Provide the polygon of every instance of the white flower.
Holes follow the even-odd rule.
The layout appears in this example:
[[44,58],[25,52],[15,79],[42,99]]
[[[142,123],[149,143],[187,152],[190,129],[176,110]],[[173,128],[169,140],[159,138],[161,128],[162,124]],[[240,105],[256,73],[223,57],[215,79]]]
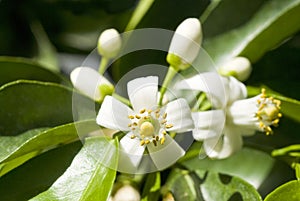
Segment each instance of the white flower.
[[170,64],[172,66],[176,69],[183,70],[190,66],[198,55],[201,46],[202,38],[202,30],[200,21],[196,18],[189,18],[185,20],[177,27],[177,28],[171,42],[169,49],[169,53],[167,57],[167,60]]
[[243,57],[235,57],[220,67],[219,71],[221,74],[222,75],[230,75],[236,77],[238,80],[243,81],[247,80],[251,73],[252,69],[250,61],[247,58]]
[[128,82],[127,88],[130,101],[132,105],[133,109],[130,108],[113,97],[109,96],[106,96],[102,104],[97,117],[97,123],[102,126],[108,128],[128,132],[120,141],[120,158],[119,163],[124,171],[132,173],[136,170],[143,156],[145,149],[147,149],[151,158],[157,169],[163,169],[170,165],[182,156],[184,155],[184,151],[176,142],[173,138],[168,135],[168,132],[184,132],[193,129],[193,122],[188,104],[184,99],[178,99],[173,101],[162,107],[157,106],[158,82],[158,77],[152,76],[138,78]]
[[279,109],[280,102],[271,98],[267,98],[263,90],[261,95],[246,100],[247,93],[245,85],[232,77],[223,77],[218,75],[217,73],[210,72],[197,75],[178,84],[177,88],[184,89],[189,89],[202,91],[206,93],[211,101],[214,109],[209,111],[193,112],[192,115],[194,121],[195,127],[193,131],[193,135],[196,140],[203,141],[203,147],[207,155],[212,158],[225,158],[231,155],[235,152],[241,149],[243,141],[242,140],[242,136],[246,136],[253,135],[257,131],[264,131],[268,134],[272,133],[271,125],[275,125],[278,124],[281,113],[279,113]]
[[98,51],[101,56],[108,58],[113,58],[117,55],[121,48],[122,44],[122,40],[118,31],[117,30],[112,28],[113,29],[108,29],[102,32],[98,40]]
[[264,132],[268,135],[273,133],[271,126],[277,126],[282,115],[280,112],[280,107],[281,101],[277,100],[272,97],[267,97],[266,92],[265,94],[265,89],[262,89],[262,93],[254,97],[242,100],[235,101],[227,110],[228,114],[231,118],[232,123],[243,131],[240,132],[251,134],[255,133],[255,131],[259,131]]
[[140,201],[141,198],[139,193],[136,189],[129,185],[125,185],[118,189],[117,191],[114,196],[113,195],[112,201]]
[[203,141],[203,147],[207,155],[212,158],[225,158],[241,148],[242,142],[241,133],[237,132],[233,126],[226,121],[226,108],[235,101],[246,97],[246,89],[244,85],[232,77],[223,77],[213,72],[209,72],[207,73],[199,74],[191,78],[185,80],[177,84],[177,88],[182,89],[198,90],[206,93],[214,108],[214,110],[197,112],[193,112],[192,115],[194,121],[195,127],[193,131],[193,135],[196,140]]
[[110,95],[114,92],[114,87],[106,78],[101,75],[95,70],[89,67],[77,67],[71,72],[70,77],[71,81],[76,89],[77,89],[92,99],[96,101],[102,101],[106,95]]

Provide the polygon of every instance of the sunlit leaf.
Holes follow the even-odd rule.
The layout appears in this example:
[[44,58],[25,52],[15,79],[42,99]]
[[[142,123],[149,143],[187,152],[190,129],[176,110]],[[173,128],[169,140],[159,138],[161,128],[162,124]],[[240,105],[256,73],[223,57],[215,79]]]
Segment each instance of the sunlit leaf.
[[31,199],[32,201],[45,200],[65,200],[67,201],[72,200],[93,200],[106,201],[112,188],[116,174],[117,163],[118,159],[118,141],[114,140],[110,141],[106,138],[100,137],[94,137],[86,139],[84,146],[74,159],[71,165],[61,177],[46,191]]
[[156,173],[151,173],[147,176],[144,188],[142,195],[142,201],[157,201],[159,198],[161,186],[161,179],[160,172],[154,172]]
[[182,164],[190,170],[209,170],[226,174],[231,175],[237,176],[243,179],[251,184],[256,187],[259,187],[266,178],[270,172],[272,168],[275,161],[267,154],[263,152],[256,150],[248,148],[244,148],[234,155],[226,159],[220,160],[213,160],[208,158],[200,159],[199,157],[195,157],[192,159],[182,162]]
[[70,83],[61,75],[55,73],[45,68],[45,67],[38,63],[32,60],[24,58],[16,57],[9,57],[1,56],[0,59],[0,86],[6,83],[21,79],[32,80],[44,81],[51,82],[60,83],[68,85],[70,85]]
[[77,118],[84,119],[79,116],[83,113],[79,111],[84,111],[86,117],[89,116],[89,120],[95,116],[95,103],[87,98],[75,93],[72,89],[53,83],[49,83],[34,81],[30,81],[20,80],[3,85],[0,89],[0,105],[1,109],[0,118],[0,135],[15,135],[31,129],[43,127],[52,127],[72,122]]
[[277,188],[266,197],[264,201],[279,201],[283,200],[294,201],[299,201],[300,199],[300,181],[296,180],[292,181],[291,181]]
[[78,140],[78,138],[88,134],[93,131],[99,129],[94,120],[84,121],[72,123],[68,124],[45,130],[46,129],[41,130],[41,129],[30,131],[20,135],[12,137],[5,136],[0,138],[1,142],[1,148],[0,163],[2,166],[0,170],[0,176],[5,174],[12,169],[20,165],[26,161],[40,153],[56,147],[56,146],[69,143],[73,141]]
[[222,63],[231,58],[240,55],[246,56],[253,62],[257,61],[263,54],[278,45],[288,37],[297,32],[300,28],[300,24],[298,20],[300,17],[300,0],[287,0],[285,1],[271,0],[269,1],[265,1],[264,5],[258,10],[248,22],[237,28],[225,33],[209,39],[204,42],[204,47],[217,65],[218,66],[222,65]]

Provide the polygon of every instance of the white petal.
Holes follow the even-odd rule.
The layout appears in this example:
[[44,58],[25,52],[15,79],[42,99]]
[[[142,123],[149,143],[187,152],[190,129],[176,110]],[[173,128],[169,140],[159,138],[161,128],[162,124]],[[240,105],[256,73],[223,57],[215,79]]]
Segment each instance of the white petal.
[[223,79],[218,73],[212,72],[205,72],[207,73],[202,73],[192,77],[179,82],[175,86],[175,88],[180,89],[194,90],[198,90],[204,92],[208,95],[209,100],[211,101],[213,106],[216,108],[223,108],[227,103],[225,96],[226,96],[225,91],[223,80]]
[[225,75],[234,72],[234,75],[238,80],[243,81],[247,80],[251,73],[252,69],[250,61],[245,57],[235,57],[220,67],[220,72]]
[[227,105],[229,105],[233,103],[234,101],[246,98],[247,96],[247,90],[245,85],[241,82],[236,79],[237,78],[231,77],[224,77],[223,80],[224,80],[225,90],[227,97]]
[[194,124],[191,116],[191,112],[188,104],[185,99],[181,98],[179,99],[178,99],[168,103],[162,110],[164,110],[167,115],[167,124],[171,124],[174,126],[171,128],[166,130],[169,130],[167,131],[183,132],[188,131],[194,128]]
[[129,82],[128,81],[127,87],[129,98],[132,105],[135,111],[139,111],[141,109],[151,109],[157,106],[157,102],[158,82],[158,77],[154,76],[147,76],[149,77],[144,77],[135,79]]
[[191,113],[194,121],[195,129],[193,129],[193,136],[195,139],[200,141],[206,139],[219,136],[221,135],[224,128],[226,118],[225,116],[225,112],[222,110],[210,110],[212,111],[195,112]]
[[238,132],[233,128],[226,128],[225,131],[224,136],[220,138],[211,138],[204,141],[203,145],[206,153],[209,157],[221,159],[229,157],[231,155],[242,148],[242,138],[239,132]]
[[156,147],[151,143],[147,145],[147,147],[149,151],[150,156],[158,170],[160,170],[164,169],[168,167],[174,163],[181,157],[185,154],[185,151],[179,146],[175,140],[168,135],[166,135],[165,138],[165,142],[162,146],[159,142]]
[[96,119],[97,123],[98,124],[104,127],[116,130],[125,131],[129,131],[129,129],[128,124],[131,123],[130,118],[129,120],[128,115],[133,113],[133,111],[126,105],[115,99],[114,97],[110,96],[106,96],[102,104]]
[[141,160],[142,159],[145,148],[145,146],[140,146],[140,140],[136,138],[134,139],[129,138],[132,134],[131,132],[126,135],[120,140],[119,160],[119,171],[133,174],[131,173],[136,173],[137,170]]
[[102,99],[102,95],[100,93],[99,86],[103,84],[112,85],[106,78],[102,76],[95,70],[89,67],[77,67],[71,72],[70,77],[72,84],[73,82],[74,87],[89,97],[95,100],[99,100]]

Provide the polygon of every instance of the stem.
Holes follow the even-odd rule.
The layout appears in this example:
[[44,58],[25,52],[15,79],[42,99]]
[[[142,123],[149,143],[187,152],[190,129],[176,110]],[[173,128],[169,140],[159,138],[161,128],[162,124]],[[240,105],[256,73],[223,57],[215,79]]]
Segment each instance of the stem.
[[120,101],[125,104],[129,106],[131,106],[131,104],[129,100],[115,93],[113,93],[112,96]]
[[109,64],[109,59],[105,57],[102,57],[101,61],[100,62],[98,71],[100,75],[103,75],[107,68],[108,62]]
[[199,95],[197,100],[192,110],[193,111],[198,111],[199,108],[201,104],[205,99],[206,98],[206,94],[202,92],[201,91],[200,95]]
[[175,67],[170,66],[168,70],[167,74],[165,78],[162,86],[160,90],[159,106],[160,105],[161,107],[162,103],[163,97],[165,93],[168,86],[175,75],[176,75],[177,71],[173,68]]
[[135,29],[135,28],[144,16],[151,6],[153,4],[154,0],[140,0],[132,16],[125,29],[125,31],[129,31]]

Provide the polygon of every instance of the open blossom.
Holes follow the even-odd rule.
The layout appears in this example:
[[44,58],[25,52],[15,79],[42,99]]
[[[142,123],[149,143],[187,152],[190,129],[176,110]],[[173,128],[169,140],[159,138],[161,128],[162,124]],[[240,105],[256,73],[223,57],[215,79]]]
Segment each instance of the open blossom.
[[77,89],[92,99],[96,101],[102,101],[106,95],[110,95],[114,92],[114,87],[105,77],[101,75],[95,70],[89,67],[77,67],[72,71],[70,75],[71,81],[75,88]]
[[127,86],[128,93],[132,109],[111,96],[106,96],[102,104],[97,117],[97,123],[102,126],[108,128],[126,132],[128,133],[120,140],[120,153],[119,168],[127,172],[135,172],[140,162],[146,148],[154,164],[158,170],[166,168],[184,155],[184,151],[168,133],[171,132],[184,132],[193,129],[193,121],[191,116],[190,109],[185,99],[178,99],[170,102],[163,107],[157,106],[158,84],[158,77],[154,76],[148,76],[135,79],[129,82]]
[[280,106],[280,102],[272,98],[267,98],[264,91],[259,95],[253,98],[245,99],[247,95],[245,86],[233,77],[223,77],[211,72],[197,75],[178,84],[178,88],[183,89],[187,89],[198,90],[206,93],[211,101],[212,105],[214,109],[207,111],[193,112],[192,115],[194,121],[195,127],[193,131],[193,135],[196,140],[203,141],[203,146],[207,155],[212,158],[225,158],[242,148],[242,136],[247,136],[252,135],[257,131],[263,131],[267,134],[273,133],[272,132],[271,126],[275,126],[278,124],[281,113],[279,112]]

